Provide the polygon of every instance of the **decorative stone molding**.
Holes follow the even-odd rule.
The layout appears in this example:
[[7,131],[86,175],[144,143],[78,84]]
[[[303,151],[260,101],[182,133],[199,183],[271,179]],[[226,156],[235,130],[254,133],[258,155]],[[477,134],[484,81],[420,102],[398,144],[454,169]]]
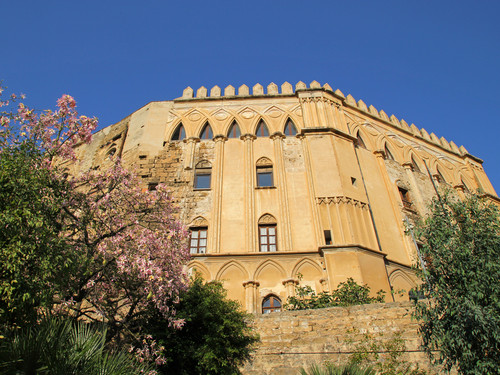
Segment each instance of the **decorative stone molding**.
[[208,221],[204,218],[200,216],[194,219],[189,226],[192,227],[208,227]]
[[245,141],[252,141],[256,139],[257,137],[253,134],[247,133],[240,136],[241,141],[242,140]]
[[256,166],[263,167],[268,166],[272,166],[273,164],[271,160],[266,157],[262,157],[258,159],[256,163]]
[[273,216],[269,214],[265,214],[261,216],[258,222],[260,224],[276,224],[277,222],[274,216]]
[[326,204],[338,204],[343,203],[348,204],[359,207],[364,209],[368,207],[368,204],[364,202],[345,196],[335,196],[333,197],[318,197],[317,196],[316,201],[319,205]]
[[243,282],[242,286],[246,288],[251,287],[256,288],[260,286],[260,283],[257,281],[253,280],[250,280]]
[[215,136],[214,135],[213,141],[216,142],[222,142],[227,141],[228,138],[225,135],[219,134]]
[[[362,100],[357,100],[350,94],[346,96],[338,88],[334,91],[330,85],[326,83],[322,86],[318,81],[312,81],[309,86],[300,80],[295,86],[295,91],[314,90],[319,90],[333,94],[338,98],[346,105],[368,114],[385,122],[388,124],[410,133],[417,137],[422,138],[446,150],[463,155],[468,154],[467,150],[461,146],[460,148],[452,142],[447,141],[444,137],[439,137],[433,133],[429,134],[424,128],[420,129],[413,124],[409,125],[404,119],[399,120],[395,115],[388,116],[384,110],[379,111],[372,105],[368,105]],[[238,88],[238,92],[237,96],[261,96],[294,95],[294,88],[290,83],[284,82],[281,86],[281,94],[278,85],[272,82],[267,87],[267,95],[264,91],[264,86],[259,83],[255,84],[252,88],[252,95],[247,85],[242,85]],[[196,99],[193,95],[193,89],[190,87],[185,88],[180,100],[186,100],[212,98],[216,99],[222,96],[231,97],[236,96],[235,88],[229,84],[225,89],[223,95],[220,87],[216,85],[210,91],[210,96],[207,95],[207,89],[203,86],[197,89],[196,94]],[[327,98],[315,97],[310,98],[303,98],[303,102],[316,102],[327,101]],[[339,108],[342,108],[341,103],[331,102],[330,104],[334,105]]]

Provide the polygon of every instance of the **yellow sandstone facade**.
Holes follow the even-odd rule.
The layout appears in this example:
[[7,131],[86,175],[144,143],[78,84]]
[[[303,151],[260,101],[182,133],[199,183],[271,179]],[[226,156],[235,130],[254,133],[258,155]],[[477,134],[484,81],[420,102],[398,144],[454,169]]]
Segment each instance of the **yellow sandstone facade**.
[[416,249],[410,237],[405,234],[404,218],[411,220],[426,214],[426,205],[436,193],[429,174],[436,185],[447,185],[462,195],[478,189],[498,202],[496,194],[482,167],[482,161],[468,153],[466,149],[397,118],[331,88],[314,81],[308,86],[300,81],[295,87],[286,82],[280,87],[271,82],[266,91],[259,83],[250,90],[247,86],[220,88],[216,85],[209,92],[203,86],[195,92],[188,87],[180,98],[170,101],[151,102],[119,122],[96,133],[92,144],[78,148],[80,162],[75,169],[104,168],[118,155],[126,165],[134,166],[144,182],[144,190],[153,190],[158,183],[168,184],[180,209],[180,217],[192,232],[190,269],[196,269],[206,280],[222,280],[230,297],[239,301],[250,312],[265,312],[277,309],[294,291],[301,273],[303,285],[308,285],[318,292],[331,290],[349,277],[369,285],[373,291],[386,290],[386,301],[405,297],[391,296],[390,290],[409,290],[418,283],[410,268],[415,259]]

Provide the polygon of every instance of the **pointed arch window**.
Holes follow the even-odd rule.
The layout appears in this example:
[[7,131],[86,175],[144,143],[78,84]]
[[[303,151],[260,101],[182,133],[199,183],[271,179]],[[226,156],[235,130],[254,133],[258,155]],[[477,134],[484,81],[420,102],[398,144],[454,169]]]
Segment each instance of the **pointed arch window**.
[[284,133],[287,136],[295,136],[297,133],[297,129],[292,120],[290,119],[288,119],[285,126]]
[[212,129],[208,122],[207,122],[202,129],[202,130],[200,134],[200,139],[204,140],[208,140],[213,138],[213,134]]
[[439,169],[438,167],[437,170],[437,176],[439,181],[437,182],[442,183],[446,183],[446,180]]
[[357,137],[357,145],[362,148],[366,149],[367,148],[365,143],[362,138],[360,133],[358,130],[357,134],[356,139]]
[[413,171],[420,172],[421,172],[421,171],[414,157],[412,155],[411,160],[411,162],[413,170]]
[[241,132],[239,126],[236,121],[233,121],[233,122],[230,128],[229,129],[227,136],[229,138],[238,138],[241,136]]
[[387,160],[395,160],[393,155],[387,146],[387,144],[385,144],[384,150],[386,157]]
[[269,135],[269,131],[267,126],[263,120],[260,120],[260,121],[256,129],[256,131],[255,135],[258,137],[268,137]]
[[186,135],[185,130],[181,122],[177,127],[172,136],[171,140],[173,141],[177,141],[182,140],[186,138]]
[[273,295],[270,295],[265,298],[264,299],[262,303],[262,312],[263,314],[267,314],[273,312],[280,312],[282,307],[281,302],[281,301],[277,296]]

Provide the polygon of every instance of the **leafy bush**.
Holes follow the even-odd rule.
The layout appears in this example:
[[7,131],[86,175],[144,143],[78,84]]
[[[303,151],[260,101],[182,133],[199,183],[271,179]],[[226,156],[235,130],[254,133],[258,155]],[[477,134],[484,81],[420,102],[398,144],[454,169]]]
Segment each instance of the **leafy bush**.
[[168,322],[160,316],[152,316],[145,328],[164,348],[165,364],[159,367],[160,372],[166,374],[188,375],[203,374],[239,374],[239,367],[248,359],[259,339],[257,335],[253,333],[249,323],[252,316],[243,311],[239,303],[226,298],[227,293],[220,282],[204,282],[200,276],[196,276],[191,282],[189,289],[181,294],[179,303],[174,305],[176,312],[176,318],[186,321],[180,330],[168,325]]
[[[341,282],[336,289],[331,292],[322,292],[318,294],[309,286],[296,286],[295,291],[295,295],[288,298],[284,308],[291,310],[316,309],[328,307],[357,305],[364,304],[384,302],[384,291],[378,291],[376,297],[370,297],[370,287],[367,285],[358,285],[352,278],[348,278],[346,282]],[[298,278],[301,279],[301,274]]]
[[[348,363],[356,365],[372,365],[379,375],[425,375],[427,372],[419,368],[419,366],[409,362],[405,359],[406,345],[404,340],[401,336],[401,332],[395,332],[389,339],[383,340],[377,340],[373,335],[366,333],[362,336],[362,339],[355,344],[354,353],[349,356]],[[383,338],[384,334],[380,333],[379,338]],[[353,340],[349,339],[348,342],[353,343]]]
[[0,340],[0,374],[16,374],[23,375],[40,374],[63,375],[69,374],[80,375],[116,375],[145,374],[152,370],[148,365],[138,363],[128,352],[110,352],[105,347],[106,330],[105,326],[96,327],[87,323],[52,318],[43,320],[40,324],[29,328],[9,330]]
[[321,367],[315,364],[311,365],[307,371],[303,367],[300,371],[300,375],[376,375],[376,372],[371,366],[365,367],[355,364],[340,365],[336,365],[329,363],[325,363],[323,367]]

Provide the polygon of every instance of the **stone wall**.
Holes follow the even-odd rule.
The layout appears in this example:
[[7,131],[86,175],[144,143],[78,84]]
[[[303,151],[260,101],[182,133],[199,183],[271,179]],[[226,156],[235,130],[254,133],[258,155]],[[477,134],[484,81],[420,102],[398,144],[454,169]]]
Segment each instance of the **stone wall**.
[[289,311],[255,316],[255,327],[261,338],[261,343],[251,362],[247,363],[242,372],[246,375],[262,375],[266,374],[279,375],[299,374],[299,369],[313,363],[320,364],[325,361],[337,363],[344,363],[353,352],[357,344],[369,334],[375,340],[382,342],[390,340],[396,334],[400,333],[406,344],[406,352],[401,358],[419,364],[420,368],[428,369],[430,365],[420,346],[421,341],[417,331],[418,323],[411,318],[412,306],[410,302],[397,302],[391,303],[329,308],[313,310]]

